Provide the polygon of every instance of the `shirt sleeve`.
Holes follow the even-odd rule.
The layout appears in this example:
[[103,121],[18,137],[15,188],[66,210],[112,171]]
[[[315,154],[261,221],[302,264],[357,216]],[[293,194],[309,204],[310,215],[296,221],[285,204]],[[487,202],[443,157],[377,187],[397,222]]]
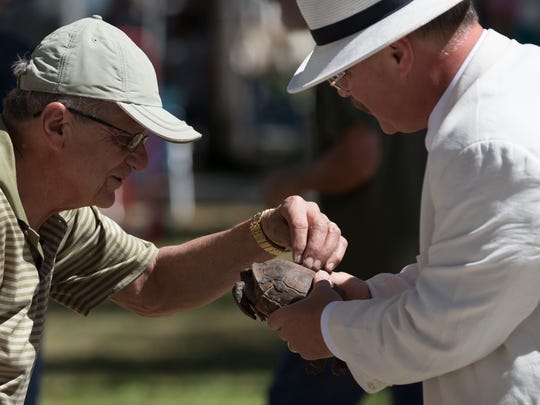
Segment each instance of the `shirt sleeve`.
[[326,308],[321,319],[325,341],[335,356],[346,361],[359,384],[370,393],[389,385],[421,381],[459,369],[477,361],[495,350],[538,306],[540,298],[537,287],[540,282],[540,214],[540,163],[537,157],[521,147],[501,141],[476,142],[456,154],[436,177],[428,178],[435,210],[433,233],[425,262],[412,287],[406,288],[404,283],[390,295],[391,288],[380,288],[380,297],[369,300],[337,302]]
[[102,214],[94,207],[87,207],[62,213],[68,225],[67,235],[59,249],[51,286],[50,296],[60,303],[84,315],[88,314],[90,310],[116,292],[128,285],[134,280],[155,260],[158,250],[156,246],[151,243],[132,236],[123,231],[118,224]]

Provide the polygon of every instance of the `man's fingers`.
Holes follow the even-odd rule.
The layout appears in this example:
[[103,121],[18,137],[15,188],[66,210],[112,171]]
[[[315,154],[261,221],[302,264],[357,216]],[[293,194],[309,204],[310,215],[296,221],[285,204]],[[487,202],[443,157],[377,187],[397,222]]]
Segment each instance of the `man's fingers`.
[[307,242],[305,247],[303,264],[307,267],[312,268],[316,270],[320,269],[328,256],[329,253],[326,244],[329,224],[331,223],[325,215],[318,212],[317,215],[313,214],[309,217],[309,229]]
[[304,264],[307,267],[312,268],[318,257],[313,255],[312,251],[309,250],[309,246],[312,246],[314,240],[322,239],[320,228],[323,222],[327,219],[325,215],[320,213],[318,206],[312,202],[300,201],[292,197],[286,200],[291,204],[291,210],[296,213],[301,211],[301,215],[291,215],[288,220],[292,251],[295,262]]
[[371,299],[371,294],[369,288],[366,282],[350,274],[343,272],[332,272],[331,279],[333,284],[341,289],[349,300],[354,299]]
[[292,353],[296,353],[298,352],[294,350],[291,345],[290,342],[287,342],[287,344],[288,350],[292,352]]
[[261,220],[261,225],[266,236],[274,243],[291,249],[294,261],[314,270],[324,269],[331,272],[340,262],[347,247],[347,241],[343,237],[339,228],[335,223],[331,222],[325,214],[321,213],[317,204],[313,202],[305,201],[301,196],[290,196],[282,204],[275,209],[270,211]]
[[331,254],[326,263],[325,269],[330,272],[336,269],[336,268],[342,260],[348,246],[348,241],[342,236],[341,236],[338,244]]
[[283,322],[282,319],[282,313],[285,307],[284,308],[280,308],[269,314],[267,320],[267,325],[273,330],[277,332],[281,335],[280,333]]
[[326,281],[331,288],[332,283],[331,281],[331,277],[327,272],[323,271],[317,271],[314,276],[313,283],[314,281],[314,287],[320,283]]

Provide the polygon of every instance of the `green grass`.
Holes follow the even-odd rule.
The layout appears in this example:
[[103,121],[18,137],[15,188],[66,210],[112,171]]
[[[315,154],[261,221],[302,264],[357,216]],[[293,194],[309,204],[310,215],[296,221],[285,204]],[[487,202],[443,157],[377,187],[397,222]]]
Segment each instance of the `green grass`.
[[230,298],[226,296],[223,300],[207,307],[165,318],[143,319],[108,304],[85,319],[57,306],[52,306],[47,324],[44,351],[44,374],[42,386],[42,404],[146,404],[150,403],[161,404],[197,404],[228,403],[224,398],[230,398],[231,403],[261,404],[262,390],[268,380],[275,356],[281,347],[280,341],[260,322],[251,321],[235,309]]
[[[208,306],[163,318],[141,318],[109,303],[101,305],[85,318],[51,302],[44,340],[44,362],[41,386],[41,405],[259,405],[266,405],[266,391],[284,344],[263,322],[251,320],[239,311],[230,294]],[[385,391],[362,400],[361,405],[390,405]],[[249,216],[243,213],[233,213],[241,218]],[[178,243],[181,239],[175,238],[167,243]]]
[[51,382],[53,388],[44,388],[43,404],[58,405],[94,405],[98,404],[133,405],[139,405],[158,404],[162,405],[177,404],[212,405],[224,404],[255,405],[264,403],[260,390],[267,380],[267,373],[259,374],[243,373],[239,375],[209,373],[205,375],[182,376],[153,374],[136,376],[118,374],[114,376],[108,373],[90,373],[83,376],[71,376],[67,373],[56,373],[45,377],[44,382],[48,386]]
[[[229,405],[265,405],[266,390],[283,346],[281,340],[260,321],[252,321],[239,312],[231,298],[227,296],[212,305],[165,318],[146,319],[135,316],[111,304],[101,305],[86,319],[52,303],[46,329],[44,347],[44,370],[41,388],[41,405],[149,405]],[[384,392],[367,397],[361,405],[389,405],[387,394]]]

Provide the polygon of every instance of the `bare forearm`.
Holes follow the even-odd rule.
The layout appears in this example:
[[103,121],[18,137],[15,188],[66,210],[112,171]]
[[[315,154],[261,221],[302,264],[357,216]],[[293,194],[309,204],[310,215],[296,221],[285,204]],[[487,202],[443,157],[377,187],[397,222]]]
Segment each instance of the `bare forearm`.
[[[262,261],[270,259],[271,255],[263,251],[255,242],[248,229],[248,221],[228,230],[196,239],[179,246],[173,246],[161,248],[156,265],[158,290],[165,291],[170,288],[172,294],[170,305],[165,306],[181,309],[203,305],[212,301],[230,290],[232,286],[239,276],[239,272],[243,269],[250,266],[254,261]],[[170,281],[174,280],[174,286],[168,287]]]
[[129,287],[126,293],[130,293],[129,302],[123,296],[120,304],[143,316],[161,316],[208,304],[230,290],[242,269],[250,266],[252,262],[268,260],[272,256],[263,251],[255,242],[248,229],[248,221],[225,231],[204,236],[179,245],[161,248],[154,265]]
[[277,208],[265,211],[265,215],[258,215],[228,230],[198,238],[180,245],[160,248],[156,261],[150,266],[133,282],[111,298],[114,302],[143,316],[161,316],[207,304],[228,291],[239,276],[239,272],[256,261],[267,260],[274,256],[266,252],[282,251],[275,246],[290,249],[295,261],[315,270],[324,268],[330,271],[340,263],[348,243],[341,235],[339,228],[323,214],[315,203],[307,202],[297,195],[286,198]]

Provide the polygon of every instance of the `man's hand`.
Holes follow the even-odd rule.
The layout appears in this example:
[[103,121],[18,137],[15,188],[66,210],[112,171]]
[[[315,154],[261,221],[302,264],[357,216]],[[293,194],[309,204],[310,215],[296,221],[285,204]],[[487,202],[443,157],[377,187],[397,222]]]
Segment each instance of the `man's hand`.
[[339,264],[347,247],[347,242],[337,225],[329,220],[327,216],[320,211],[317,204],[309,202],[298,196],[292,196],[285,199],[283,203],[262,218],[261,225],[265,235],[277,245],[287,247],[292,250],[294,261],[314,270],[324,269],[330,272]]
[[339,272],[334,272],[330,275],[330,279],[333,286],[338,287],[344,294],[346,300],[371,299],[371,294],[369,288],[366,282],[350,274],[343,272],[337,271]]
[[268,318],[268,324],[271,329],[275,330],[282,339],[287,342],[290,350],[299,354],[306,360],[312,360],[331,357],[332,355],[325,343],[321,332],[320,323],[321,314],[327,304],[333,301],[341,300],[340,294],[333,290],[329,274],[323,271],[320,271],[316,273],[312,290],[307,297],[297,302],[277,310],[270,314]]

